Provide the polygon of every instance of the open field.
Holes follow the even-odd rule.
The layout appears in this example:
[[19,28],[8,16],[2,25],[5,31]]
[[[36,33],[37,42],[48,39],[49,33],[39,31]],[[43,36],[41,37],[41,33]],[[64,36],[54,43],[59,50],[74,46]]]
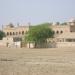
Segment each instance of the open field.
[[75,75],[75,48],[59,48],[43,49],[28,49],[22,48],[24,49],[12,48],[13,49],[9,48],[0,48],[0,75]]

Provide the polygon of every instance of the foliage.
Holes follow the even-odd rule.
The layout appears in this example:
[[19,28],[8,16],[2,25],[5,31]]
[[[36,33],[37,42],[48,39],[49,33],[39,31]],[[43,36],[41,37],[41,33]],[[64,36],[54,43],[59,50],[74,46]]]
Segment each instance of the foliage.
[[41,42],[41,43],[46,41],[48,37],[49,38],[52,38],[54,34],[51,28],[50,28],[48,23],[44,23],[44,24],[37,25],[32,27],[31,26],[29,30],[26,34],[25,39],[26,42],[33,42],[37,43]]
[[0,40],[2,40],[2,39],[5,35],[6,34],[2,31],[0,31]]
[[57,25],[60,25],[60,22],[56,22]]
[[67,25],[67,22],[65,22],[60,25]]

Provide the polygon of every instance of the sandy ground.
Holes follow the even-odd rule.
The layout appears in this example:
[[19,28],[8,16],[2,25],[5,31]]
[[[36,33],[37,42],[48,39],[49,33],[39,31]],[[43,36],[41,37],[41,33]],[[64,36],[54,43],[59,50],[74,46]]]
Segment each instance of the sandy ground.
[[29,49],[21,48],[23,49],[14,48],[10,49],[12,48],[0,48],[0,75],[75,75],[75,48],[59,48],[43,49]]

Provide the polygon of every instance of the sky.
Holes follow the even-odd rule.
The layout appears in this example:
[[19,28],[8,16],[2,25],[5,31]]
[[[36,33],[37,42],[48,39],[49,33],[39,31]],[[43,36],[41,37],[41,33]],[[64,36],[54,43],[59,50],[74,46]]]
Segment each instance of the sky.
[[10,23],[16,24],[15,25],[19,23],[20,24],[24,24],[22,25],[26,24],[25,25],[29,22],[33,25],[40,24],[38,23],[51,22],[59,22],[57,21],[62,22],[67,21],[71,18],[74,18],[75,16],[75,0],[0,0],[0,28],[2,25],[6,25]]

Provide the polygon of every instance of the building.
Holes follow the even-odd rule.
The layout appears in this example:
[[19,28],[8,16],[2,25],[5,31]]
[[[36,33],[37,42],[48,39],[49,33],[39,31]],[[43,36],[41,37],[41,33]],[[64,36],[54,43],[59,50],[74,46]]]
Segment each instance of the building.
[[[70,20],[62,24],[58,23],[52,23],[54,24],[50,25],[50,29],[51,27],[54,32],[54,38],[50,39],[52,38],[48,39],[47,40],[47,44],[44,45],[48,45],[45,47],[75,47],[75,19],[70,19]],[[18,25],[17,27],[13,27],[15,26],[11,23],[10,24],[3,27],[3,31],[4,31],[6,35],[7,36],[3,38],[3,42],[1,39],[0,42],[0,46],[5,45],[3,46],[10,47],[21,47],[22,39],[27,31],[29,30],[29,25],[27,26],[20,26]],[[33,47],[32,43],[31,46]],[[28,44],[27,45],[29,48]]]
[[[13,27],[15,26],[11,23],[9,24],[4,26],[3,29],[4,34],[5,32],[6,37],[3,38],[3,40],[0,40],[0,44],[2,47],[2,45],[6,47],[21,47],[22,40],[25,34],[29,29],[29,26],[20,26],[18,25],[17,27]],[[2,42],[2,43],[1,44],[1,42]]]
[[[55,34],[54,38],[52,42],[53,48],[54,46],[57,47],[75,47],[75,19],[71,19],[67,22],[65,23],[67,24],[61,25],[62,24],[57,25],[59,24],[55,24],[51,26],[50,26],[53,30]],[[54,41],[54,45],[53,43]],[[49,39],[49,41],[50,41],[50,40]],[[51,43],[50,42],[50,44],[51,44]]]
[[75,32],[70,32],[72,33],[68,33],[62,34],[57,37],[56,36],[57,42],[56,46],[59,47],[75,47]]
[[6,37],[13,37],[18,38],[22,38],[24,35],[29,29],[29,27],[27,26],[20,26],[14,27],[14,25],[10,23],[10,24],[5,26],[3,29],[3,30],[5,33]]

